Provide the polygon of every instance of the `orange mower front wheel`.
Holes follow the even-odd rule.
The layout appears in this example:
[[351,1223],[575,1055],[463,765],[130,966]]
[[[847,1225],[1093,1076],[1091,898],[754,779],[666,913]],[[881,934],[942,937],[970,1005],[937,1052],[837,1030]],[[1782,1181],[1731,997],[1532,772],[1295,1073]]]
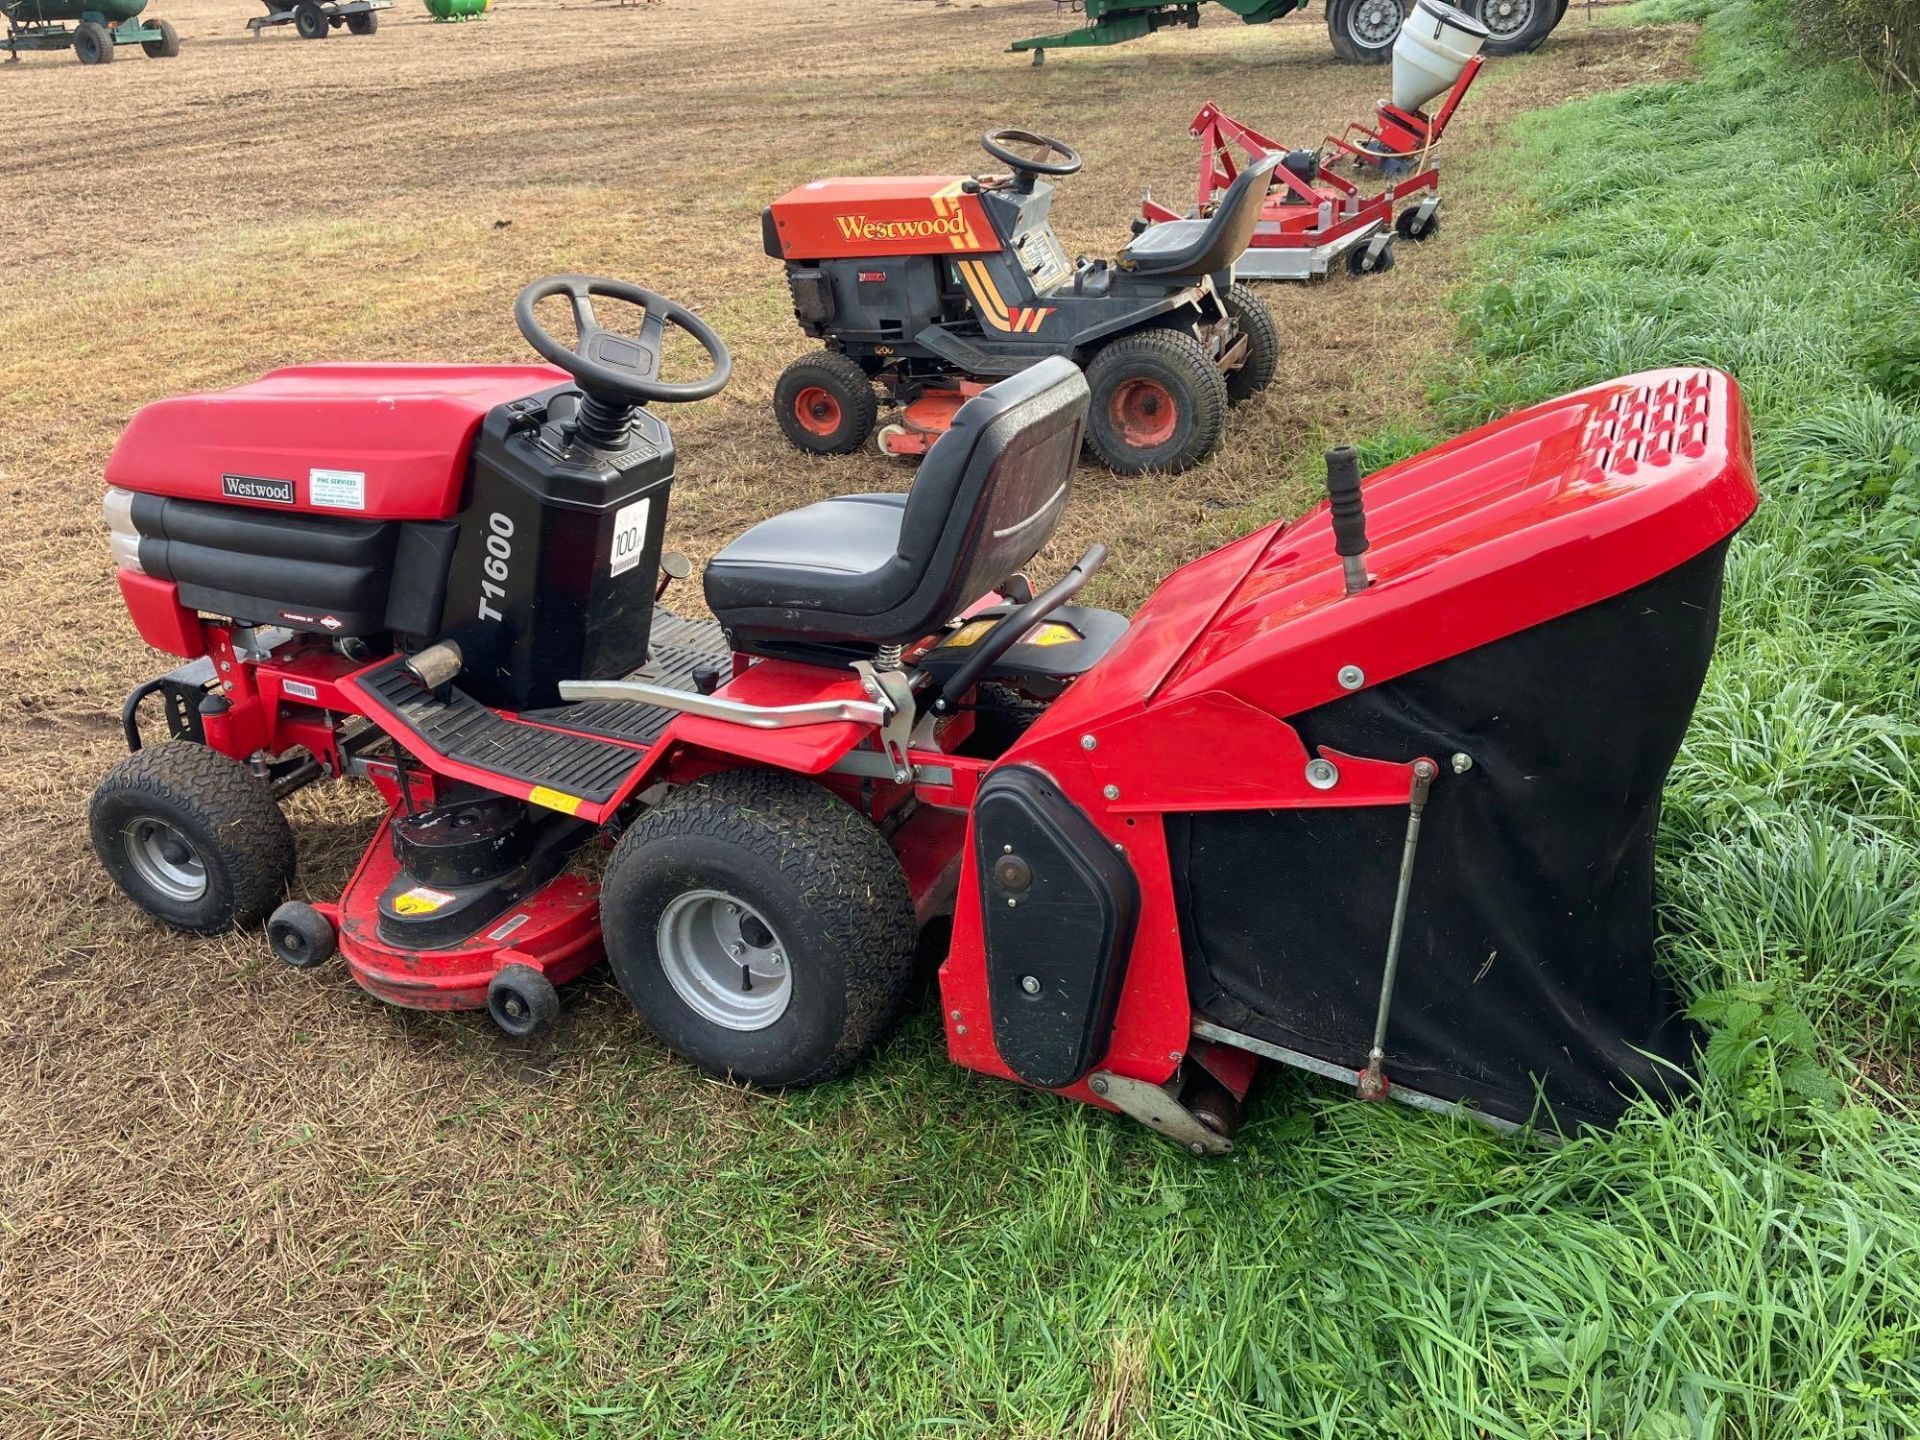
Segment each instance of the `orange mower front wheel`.
[[839,352],[822,351],[801,358],[788,366],[777,383],[773,402],[776,418],[786,438],[798,448],[812,454],[841,455],[852,453],[868,440],[876,423],[878,403],[871,380],[856,362]]

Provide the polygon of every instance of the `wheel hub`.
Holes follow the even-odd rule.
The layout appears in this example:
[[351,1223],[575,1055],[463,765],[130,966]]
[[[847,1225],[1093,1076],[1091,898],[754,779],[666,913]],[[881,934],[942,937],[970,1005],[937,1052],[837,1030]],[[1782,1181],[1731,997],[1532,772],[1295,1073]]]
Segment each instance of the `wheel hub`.
[[206,865],[189,841],[171,825],[159,819],[147,818],[133,821],[121,834],[124,853],[135,872],[150,886],[170,899],[182,903],[191,903],[203,897],[208,885]]
[[1482,19],[1491,34],[1503,38],[1513,35],[1524,29],[1533,19],[1533,0],[1491,0],[1483,8]]
[[1171,391],[1159,381],[1147,378],[1136,378],[1125,381],[1115,389],[1109,407],[1110,420],[1128,445],[1136,449],[1151,449],[1171,441],[1177,429],[1179,418],[1178,405]]
[[1400,5],[1393,0],[1368,0],[1353,10],[1349,28],[1354,38],[1367,48],[1376,48],[1392,42],[1398,32],[1403,17]]
[[842,411],[838,399],[823,387],[811,386],[803,389],[795,396],[794,407],[795,416],[803,428],[816,435],[827,436],[838,430],[842,420]]
[[792,999],[792,982],[785,945],[761,914],[742,900],[719,890],[701,889],[680,894],[663,910],[656,935],[663,971],[681,1000],[707,1021],[733,1031],[750,1032],[768,1028],[785,1013]]

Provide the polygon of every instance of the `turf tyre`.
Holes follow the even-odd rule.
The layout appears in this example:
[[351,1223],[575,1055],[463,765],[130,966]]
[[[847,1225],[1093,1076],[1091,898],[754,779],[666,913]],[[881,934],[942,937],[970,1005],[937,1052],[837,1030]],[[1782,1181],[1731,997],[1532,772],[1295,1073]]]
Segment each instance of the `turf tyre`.
[[76,58],[83,65],[97,65],[109,63],[113,60],[116,47],[112,33],[103,25],[94,21],[84,21],[75,27],[72,40],[72,48]]
[[[135,904],[172,927],[213,935],[258,925],[282,895],[294,871],[295,850],[289,826],[269,790],[240,764],[197,743],[178,741],[142,749],[121,760],[99,783],[89,806],[89,836],[102,866]],[[155,852],[164,860],[169,838],[191,854],[156,876]],[[205,883],[191,894],[190,872],[197,865]]]
[[1238,405],[1268,388],[1277,369],[1280,341],[1277,325],[1266,303],[1245,282],[1235,282],[1229,287],[1224,306],[1249,340],[1248,354],[1240,367],[1224,378],[1229,405]]
[[960,748],[961,753],[977,758],[997,759],[1013,746],[1045,712],[1048,702],[1031,697],[1012,687],[998,682],[983,682],[974,688],[974,729]]
[[[1136,474],[1150,469],[1163,473],[1179,473],[1200,462],[1219,445],[1229,401],[1226,384],[1212,358],[1193,336],[1166,328],[1152,328],[1115,340],[1097,352],[1086,369],[1091,396],[1086,441],[1103,463],[1120,474]],[[1156,386],[1173,406],[1173,421],[1165,438],[1129,439],[1125,424],[1129,387]]]
[[[915,915],[904,873],[887,842],[868,820],[832,793],[802,777],[769,771],[735,770],[694,781],[636,820],[615,848],[604,878],[600,910],[609,960],[621,988],[647,1025],[674,1052],[712,1074],[768,1088],[801,1088],[837,1077],[864,1058],[897,1022],[913,979]],[[788,1003],[772,1022],[748,1031],[720,1025],[691,1006],[669,976],[662,946],[663,922],[682,898],[714,890],[734,897],[766,921],[788,966]]]
[[794,446],[813,455],[846,455],[858,450],[872,435],[879,406],[871,380],[855,361],[836,351],[819,351],[796,360],[783,371],[776,385],[773,404],[781,431]]
[[171,23],[163,19],[156,19],[147,23],[161,32],[158,39],[141,42],[141,47],[147,58],[173,58],[178,56],[180,49],[179,36]]

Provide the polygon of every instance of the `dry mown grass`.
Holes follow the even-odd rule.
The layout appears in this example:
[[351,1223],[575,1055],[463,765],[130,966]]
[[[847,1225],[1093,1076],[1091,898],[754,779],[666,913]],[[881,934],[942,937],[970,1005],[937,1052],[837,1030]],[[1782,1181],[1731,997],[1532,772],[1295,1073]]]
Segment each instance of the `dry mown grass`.
[[[1070,250],[1117,245],[1142,185],[1183,197],[1194,179],[1186,122],[1206,98],[1270,131],[1310,140],[1364,112],[1383,77],[1331,64],[1317,16],[1262,30],[1225,22],[1031,70],[999,47],[1054,22],[1048,5],[672,0],[657,9],[509,1],[485,24],[438,28],[402,7],[373,39],[246,38],[246,4],[156,4],[186,35],[183,57],[163,64],[125,53],[104,71],[41,55],[0,71],[0,243],[10,283],[0,317],[0,485],[12,517],[0,536],[0,801],[9,817],[0,863],[0,1433],[53,1435],[431,1430],[444,1405],[485,1395],[507,1337],[584,1314],[572,1374],[583,1387],[634,1369],[618,1338],[642,1330],[700,1247],[676,1231],[731,1221],[683,1198],[794,1124],[887,1128],[919,1112],[880,1079],[825,1118],[701,1083],[640,1035],[608,988],[582,986],[552,1043],[516,1051],[476,1019],[412,1017],[365,1000],[339,972],[299,977],[267,961],[257,936],[193,942],[147,925],[109,889],[84,844],[84,797],[116,754],[118,698],[157,664],[122,619],[97,518],[100,469],[120,426],[141,402],[308,358],[518,358],[508,305],[519,284],[554,268],[627,275],[704,308],[735,346],[733,390],[673,417],[683,460],[671,537],[697,560],[758,515],[831,492],[898,486],[904,473],[874,456],[811,464],[783,447],[764,408],[776,371],[800,349],[776,266],[759,254],[757,209],[776,192],[824,173],[970,169],[981,129],[1016,122],[1071,138],[1088,158],[1056,208]],[[1536,59],[1493,66],[1457,122],[1448,232],[1383,278],[1271,293],[1289,348],[1269,399],[1236,415],[1226,450],[1178,482],[1086,472],[1060,554],[1100,536],[1117,552],[1104,597],[1123,605],[1251,513],[1298,504],[1294,479],[1320,438],[1421,420],[1405,380],[1451,331],[1441,298],[1472,261],[1483,215],[1502,190],[1492,142],[1527,109],[1678,66],[1681,34],[1591,28],[1577,12]],[[307,792],[294,803],[306,887],[323,894],[342,880],[370,813],[351,797]],[[894,1232],[850,1198],[790,1267],[883,1265]],[[1100,1433],[1123,1433],[1138,1357],[1114,1355]],[[860,1142],[910,1173],[911,1136]],[[663,1385],[702,1355],[653,1353]],[[713,1284],[707,1321],[725,1321],[730,1289]],[[966,1104],[1007,1105],[1012,1092],[981,1089]]]

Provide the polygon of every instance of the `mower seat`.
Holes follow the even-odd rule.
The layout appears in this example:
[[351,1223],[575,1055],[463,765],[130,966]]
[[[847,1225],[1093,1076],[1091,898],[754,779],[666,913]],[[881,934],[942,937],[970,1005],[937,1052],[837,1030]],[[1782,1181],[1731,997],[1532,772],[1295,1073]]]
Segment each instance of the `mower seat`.
[[738,650],[775,655],[867,654],[880,646],[908,644],[932,634],[1031,560],[1050,538],[1069,499],[1088,406],[1088,387],[1078,366],[1054,356],[992,386],[963,405],[921,464],[909,494],[841,496],[772,517],[748,530],[713,557],[703,574],[707,602]]
[[1120,262],[1137,275],[1202,276],[1225,271],[1244,253],[1252,239],[1276,169],[1282,157],[1276,153],[1247,166],[1233,182],[1210,218],[1167,221],[1149,226],[1120,253]]

